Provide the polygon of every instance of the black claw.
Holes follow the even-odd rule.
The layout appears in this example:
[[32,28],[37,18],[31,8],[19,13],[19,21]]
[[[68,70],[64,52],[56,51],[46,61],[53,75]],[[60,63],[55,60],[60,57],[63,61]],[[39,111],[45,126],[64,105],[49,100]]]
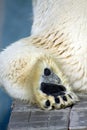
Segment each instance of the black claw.
[[51,73],[50,69],[49,68],[45,68],[44,70],[44,74],[45,76],[49,76]]
[[48,107],[50,106],[50,101],[48,99],[45,104],[47,108]]
[[55,109],[54,105],[53,107],[52,105],[52,109]]
[[68,101],[67,100],[66,96],[64,96],[62,97],[64,101]]
[[72,96],[68,94],[68,95],[72,100]]
[[60,99],[59,98],[55,98],[55,101],[56,103],[60,103]]

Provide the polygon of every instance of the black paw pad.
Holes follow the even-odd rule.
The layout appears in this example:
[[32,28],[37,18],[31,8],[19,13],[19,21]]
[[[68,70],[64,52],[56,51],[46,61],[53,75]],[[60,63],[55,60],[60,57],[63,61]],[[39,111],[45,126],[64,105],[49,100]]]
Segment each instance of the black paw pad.
[[55,101],[56,103],[60,103],[60,99],[59,98],[55,98]]
[[67,100],[66,96],[64,96],[62,97],[64,101],[68,101]]
[[68,95],[72,100],[72,96],[68,94]]
[[44,74],[45,76],[49,76],[51,74],[51,70],[49,68],[45,68],[44,70]]
[[45,91],[44,90],[44,89],[46,86],[46,85],[43,81],[41,84],[41,90]]
[[50,101],[48,99],[45,104],[47,108],[48,107],[50,106]]
[[41,84],[41,88],[42,92],[46,93],[48,95],[54,95],[52,96],[62,95],[66,89],[65,88],[64,86],[50,83],[46,83],[42,82]]

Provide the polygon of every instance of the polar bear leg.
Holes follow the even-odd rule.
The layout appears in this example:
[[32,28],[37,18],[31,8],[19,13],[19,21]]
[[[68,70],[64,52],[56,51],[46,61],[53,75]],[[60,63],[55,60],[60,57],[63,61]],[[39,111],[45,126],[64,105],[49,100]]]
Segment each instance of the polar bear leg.
[[77,96],[75,95],[68,84],[68,82],[66,78],[63,73],[62,74],[58,61],[57,64],[55,59],[45,50],[40,48],[38,48],[31,44],[32,42],[32,38],[29,38],[25,40],[21,40],[10,46],[0,54],[0,81],[2,85],[5,89],[12,97],[17,98],[23,100],[29,101],[32,103],[36,103],[40,108],[44,109],[49,110],[53,108],[57,109],[64,108],[73,104],[78,100]]

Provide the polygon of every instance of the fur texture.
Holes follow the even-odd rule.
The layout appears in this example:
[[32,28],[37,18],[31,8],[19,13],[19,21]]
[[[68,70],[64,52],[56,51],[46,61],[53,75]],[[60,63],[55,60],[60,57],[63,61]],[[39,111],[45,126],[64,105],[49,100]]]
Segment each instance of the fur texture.
[[[33,5],[34,21],[32,27],[31,36],[27,38],[19,40],[8,47],[0,53],[0,82],[5,89],[12,97],[20,99],[29,101],[33,103],[37,103],[42,109],[52,109],[53,105],[57,109],[68,106],[78,101],[78,99],[75,93],[78,92],[83,93],[87,93],[87,35],[86,37],[87,29],[87,1],[85,0],[80,1],[78,0],[42,0],[34,0]],[[44,93],[42,92],[40,87],[42,82],[45,82],[48,87],[48,83],[55,84],[59,85],[58,82],[54,83],[55,77],[54,79],[55,75],[61,79],[61,83],[66,89],[62,95],[58,92],[52,95],[48,95],[48,92]],[[49,68],[51,72],[51,76],[53,75],[53,80],[50,76],[46,77],[44,74],[44,68]],[[58,95],[55,97],[54,95]]]

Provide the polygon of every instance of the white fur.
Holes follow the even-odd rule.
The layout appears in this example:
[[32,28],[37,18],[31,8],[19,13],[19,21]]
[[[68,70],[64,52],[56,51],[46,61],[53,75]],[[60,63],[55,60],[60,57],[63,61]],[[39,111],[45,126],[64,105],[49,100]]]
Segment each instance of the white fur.
[[[68,78],[70,86],[76,91],[85,92],[87,92],[87,34],[87,0],[35,0],[33,1],[34,21],[32,27],[32,33],[31,37],[24,39],[20,40],[16,42],[0,53],[0,82],[11,96],[27,100],[28,99],[32,100],[33,99],[33,95],[34,93],[32,89],[32,84],[36,83],[36,78],[32,80],[32,75],[36,74],[37,64],[35,64],[44,58],[41,57],[46,57],[46,54],[55,58],[57,63],[61,65],[61,70],[65,75]],[[44,62],[43,65],[40,63],[42,67],[39,66],[38,70],[39,70],[38,76],[39,75],[44,71],[40,69],[50,65],[49,64],[48,61]],[[37,80],[39,80],[38,77],[37,75]],[[35,68],[33,73],[33,68]]]
[[[1,84],[11,96],[19,99],[23,99],[25,100],[29,99],[31,102],[33,98],[32,90],[30,89],[32,86],[31,81],[28,85],[28,80],[31,80],[31,75],[33,74],[31,74],[33,70],[32,71],[33,66],[36,62],[37,61],[37,57],[40,57],[43,53],[43,51],[36,48],[32,45],[31,47],[30,43],[28,46],[24,39],[19,41],[15,42],[15,44],[13,44],[7,48],[3,51],[1,52],[0,57],[0,82]],[[32,56],[32,51],[34,56],[33,58]],[[24,80],[25,80],[25,82],[21,82]],[[29,92],[28,90],[29,88]],[[25,78],[27,79],[24,79]]]
[[[48,39],[48,40],[53,41],[54,38],[56,39],[59,35],[63,33],[63,36],[59,39],[57,39],[55,43],[52,44],[57,44],[59,43],[57,42],[64,41],[60,48],[56,48],[57,53],[55,54],[54,55],[59,59],[58,62],[60,62],[62,66],[62,71],[68,76],[69,80],[70,83],[74,90],[75,90],[83,92],[87,92],[87,0],[41,0],[43,1],[37,0],[37,4],[34,4],[34,22],[32,28],[32,35],[39,35],[44,37],[50,34],[50,36]],[[65,53],[64,53],[60,55],[59,53],[60,51],[63,52],[65,47],[66,50]],[[55,33],[59,33],[58,34],[55,38]],[[54,52],[55,53],[55,49]],[[68,57],[69,55],[69,59]]]

